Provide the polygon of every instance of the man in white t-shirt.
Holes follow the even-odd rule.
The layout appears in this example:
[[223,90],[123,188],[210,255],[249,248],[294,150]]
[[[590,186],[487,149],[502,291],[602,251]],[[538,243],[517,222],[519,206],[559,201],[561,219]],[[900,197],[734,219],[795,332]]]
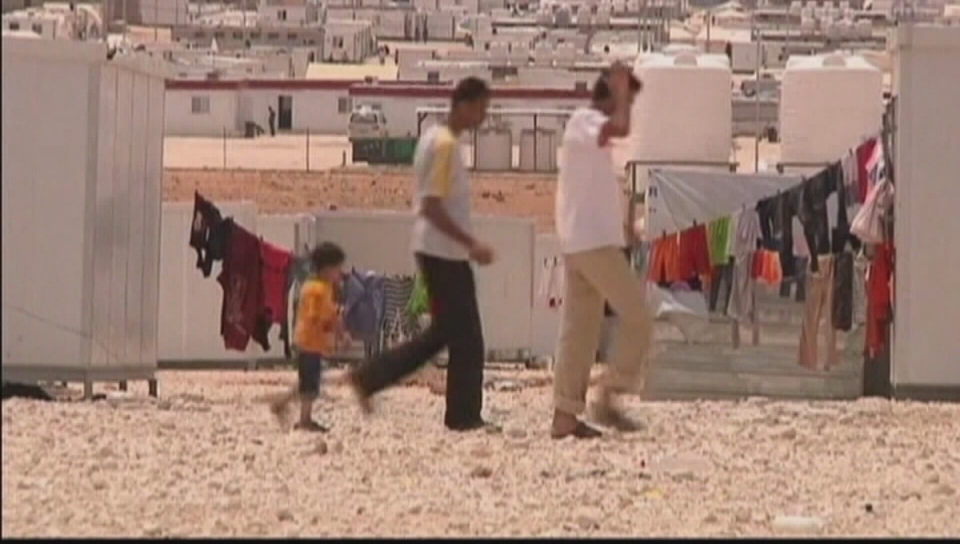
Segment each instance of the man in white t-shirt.
[[601,433],[578,418],[585,409],[590,371],[595,359],[603,319],[604,301],[608,302],[619,318],[618,339],[600,386],[601,390],[594,412],[597,421],[625,432],[638,427],[622,413],[616,402],[616,397],[635,388],[643,376],[652,342],[652,317],[646,305],[642,283],[621,252],[634,238],[633,229],[626,225],[624,192],[613,165],[611,139],[627,137],[630,130],[630,111],[634,98],[641,88],[640,82],[623,64],[617,63],[595,83],[590,106],[576,110],[568,121],[563,139],[564,160],[560,170],[556,200],[555,222],[565,261],[565,297],[555,374],[554,402],[556,406],[550,436],[586,438],[598,437]]
[[481,416],[485,349],[474,275],[471,260],[481,266],[492,264],[495,256],[493,250],[474,235],[471,218],[471,193],[468,172],[460,150],[459,139],[462,133],[474,130],[483,123],[489,106],[491,91],[483,80],[468,76],[458,83],[452,94],[450,112],[446,123],[429,128],[419,139],[414,159],[416,181],[413,208],[416,215],[413,228],[412,247],[418,267],[423,276],[431,308],[431,323],[420,335],[361,364],[350,375],[351,383],[364,411],[370,412],[372,395],[396,384],[423,367],[444,349],[448,350],[445,426],[454,431],[469,431],[487,427]]

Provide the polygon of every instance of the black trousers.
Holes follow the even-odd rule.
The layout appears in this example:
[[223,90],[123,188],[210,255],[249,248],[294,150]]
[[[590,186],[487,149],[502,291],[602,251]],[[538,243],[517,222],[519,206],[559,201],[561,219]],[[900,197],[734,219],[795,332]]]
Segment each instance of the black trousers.
[[417,264],[422,274],[430,297],[432,318],[429,327],[418,336],[363,363],[357,370],[358,382],[363,391],[371,395],[393,385],[422,367],[446,347],[449,354],[447,373],[445,425],[452,429],[467,429],[475,427],[481,422],[484,359],[485,351],[474,277],[470,262],[448,260],[416,253]]

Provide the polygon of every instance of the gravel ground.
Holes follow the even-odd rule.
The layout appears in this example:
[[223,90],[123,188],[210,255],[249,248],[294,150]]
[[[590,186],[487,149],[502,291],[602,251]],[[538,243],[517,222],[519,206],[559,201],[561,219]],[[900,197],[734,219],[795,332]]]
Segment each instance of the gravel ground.
[[2,405],[2,536],[377,536],[510,535],[762,536],[791,530],[828,535],[960,536],[960,406],[867,400],[851,403],[769,401],[648,403],[633,400],[630,407],[647,421],[648,429],[632,435],[609,434],[591,443],[549,440],[550,389],[542,372],[490,372],[485,416],[502,426],[502,431],[453,434],[441,428],[443,400],[434,387],[398,387],[377,399],[378,413],[364,421],[345,388],[330,386],[316,416],[333,427],[325,436],[283,430],[269,414],[261,398],[294,381],[292,372],[160,373],[161,400],[147,399],[144,387],[94,403],[9,400]]

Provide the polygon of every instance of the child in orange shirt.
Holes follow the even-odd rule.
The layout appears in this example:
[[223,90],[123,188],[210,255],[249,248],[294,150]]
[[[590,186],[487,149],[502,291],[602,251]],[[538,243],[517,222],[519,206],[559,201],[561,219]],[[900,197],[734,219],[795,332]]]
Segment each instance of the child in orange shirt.
[[294,341],[298,354],[298,385],[282,397],[271,404],[271,410],[279,419],[284,419],[290,404],[297,397],[300,402],[300,418],[295,428],[303,430],[326,432],[327,429],[312,419],[312,408],[319,395],[323,361],[332,352],[336,335],[344,335],[335,298],[335,287],[341,280],[345,252],[336,244],[325,242],[316,247],[311,254],[314,274],[302,285],[294,333]]

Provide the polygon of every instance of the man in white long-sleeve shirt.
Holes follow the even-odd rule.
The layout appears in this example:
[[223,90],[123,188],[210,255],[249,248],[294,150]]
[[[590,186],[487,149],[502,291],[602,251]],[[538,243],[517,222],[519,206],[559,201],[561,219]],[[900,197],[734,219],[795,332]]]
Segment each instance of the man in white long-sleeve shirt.
[[617,177],[612,158],[611,139],[627,137],[630,130],[630,111],[634,98],[641,88],[640,82],[627,68],[618,62],[596,82],[590,106],[576,110],[568,122],[563,139],[564,161],[560,171],[556,201],[556,226],[565,260],[565,301],[555,371],[554,414],[550,436],[586,438],[599,436],[601,432],[578,419],[585,409],[590,370],[595,360],[606,300],[619,318],[620,325],[613,355],[600,386],[600,396],[593,413],[597,421],[626,432],[638,426],[623,414],[616,401],[617,396],[638,386],[647,363],[652,342],[652,318],[646,304],[642,284],[621,253],[632,233],[624,216],[623,188]]

